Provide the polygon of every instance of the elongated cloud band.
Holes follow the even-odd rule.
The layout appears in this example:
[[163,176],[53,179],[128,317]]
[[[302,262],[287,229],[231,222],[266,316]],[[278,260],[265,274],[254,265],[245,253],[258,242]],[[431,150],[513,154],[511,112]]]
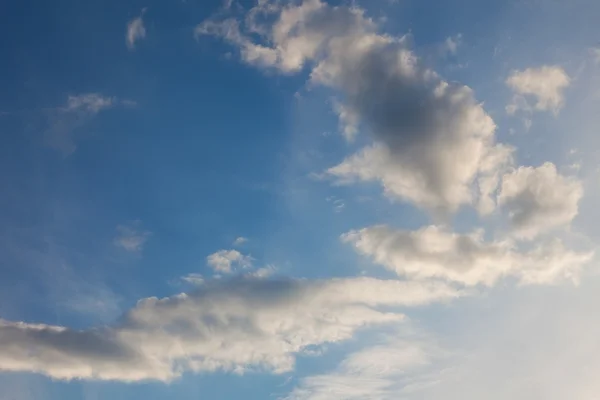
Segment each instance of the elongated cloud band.
[[65,327],[4,321],[0,321],[0,370],[38,372],[57,379],[75,379],[79,378],[128,381],[150,380],[171,381],[187,371],[208,371],[223,370],[241,373],[251,370],[265,370],[277,373],[289,371],[294,366],[294,355],[309,347],[348,339],[360,327],[403,321],[404,315],[397,310],[382,311],[380,307],[406,307],[450,300],[460,295],[458,291],[440,283],[425,284],[364,278],[337,279],[318,281],[296,280],[262,280],[244,279],[208,282],[192,294],[182,294],[164,299],[150,298],[141,300],[114,326],[78,331]]

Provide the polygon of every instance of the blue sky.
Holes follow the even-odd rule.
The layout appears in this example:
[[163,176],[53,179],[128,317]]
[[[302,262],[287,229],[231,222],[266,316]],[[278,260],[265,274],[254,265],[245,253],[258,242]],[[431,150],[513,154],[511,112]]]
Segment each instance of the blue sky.
[[423,1],[121,1],[30,0],[1,4],[0,193],[0,399],[281,399],[285,400],[438,399],[594,399],[600,389],[597,380],[600,324],[595,307],[599,285],[596,251],[600,234],[597,224],[600,176],[598,131],[600,98],[600,5],[591,0],[482,2],[473,0]]

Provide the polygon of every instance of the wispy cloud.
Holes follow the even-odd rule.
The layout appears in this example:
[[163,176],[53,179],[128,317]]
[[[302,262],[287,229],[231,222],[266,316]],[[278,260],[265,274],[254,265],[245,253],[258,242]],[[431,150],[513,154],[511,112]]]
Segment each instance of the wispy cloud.
[[343,211],[345,207],[345,203],[343,199],[340,199],[333,196],[326,197],[326,201],[332,204],[334,212],[339,213]]
[[135,101],[125,99],[121,100],[113,96],[105,96],[99,93],[85,93],[81,94],[68,96],[66,102],[63,106],[54,108],[47,110],[48,128],[45,133],[45,142],[50,146],[60,151],[66,155],[73,153],[77,147],[75,139],[75,132],[86,124],[100,113],[118,106],[131,107],[136,105]]
[[234,247],[235,246],[239,246],[245,244],[243,243],[247,243],[249,239],[245,237],[239,236],[241,237],[237,237],[233,242]]
[[262,279],[270,277],[273,275],[277,272],[277,268],[275,266],[271,265],[267,265],[267,266],[259,268],[245,275],[251,277]]
[[443,52],[447,54],[454,55],[456,55],[460,46],[462,45],[462,41],[463,39],[462,34],[459,33],[459,34],[446,38],[442,47]]
[[433,362],[441,358],[443,352],[434,345],[423,339],[405,337],[402,332],[396,332],[382,340],[346,356],[334,371],[325,374],[311,376],[302,379],[297,387],[282,400],[394,400],[400,398],[409,398],[408,394],[416,388],[426,386],[431,383],[431,379],[428,375],[427,370]]
[[141,221],[135,221],[128,224],[122,225],[118,225],[116,229],[117,235],[114,239],[113,243],[129,252],[138,253],[142,251],[145,244],[151,235],[151,232],[141,229]]
[[140,41],[146,37],[146,29],[144,24],[143,17],[146,11],[146,7],[141,11],[141,15],[135,18],[128,22],[127,26],[126,35],[126,41],[127,47],[131,50],[135,49],[136,42]]
[[200,285],[205,284],[206,280],[201,274],[197,273],[191,273],[189,274],[184,276],[180,279],[183,281],[193,285]]
[[87,93],[89,94],[76,95],[78,96],[69,95],[64,111],[69,112],[74,112],[81,111],[88,112],[92,114],[95,114],[105,109],[111,108],[116,104],[117,100],[115,97],[104,97],[97,93]]

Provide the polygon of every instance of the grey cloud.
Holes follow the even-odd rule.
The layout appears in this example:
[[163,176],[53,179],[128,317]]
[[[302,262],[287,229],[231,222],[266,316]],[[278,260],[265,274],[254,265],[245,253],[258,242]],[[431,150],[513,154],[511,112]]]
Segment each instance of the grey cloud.
[[[359,123],[375,138],[376,154],[368,148],[326,172],[344,183],[359,180],[381,181],[388,195],[412,202],[421,207],[443,213],[456,210],[460,205],[475,203],[476,180],[481,176],[495,171],[482,171],[482,164],[491,153],[498,152],[495,142],[495,125],[468,87],[444,81],[434,72],[424,67],[409,47],[408,40],[379,33],[377,24],[358,7],[331,6],[318,0],[308,0],[281,7],[277,2],[261,2],[253,9],[255,13],[268,8],[269,21],[259,25],[254,21],[250,30],[262,36],[262,41],[256,42],[242,32],[239,23],[230,19],[223,21],[207,20],[196,29],[198,33],[218,35],[240,47],[244,61],[258,66],[276,69],[286,73],[295,72],[310,64],[312,84],[328,86],[341,94],[343,131],[348,138],[354,137]],[[386,161],[377,160],[383,153]]]
[[520,167],[503,176],[498,201],[501,206],[507,210],[515,235],[520,238],[531,239],[544,232],[557,227],[568,225],[578,213],[578,204],[583,195],[583,185],[579,180],[559,174],[554,164],[548,162],[538,167]]
[[460,295],[458,291],[440,283],[416,283],[360,278],[334,279],[318,281],[298,280],[261,280],[246,277],[227,281],[209,281],[198,287],[196,292],[161,299],[149,298],[141,300],[114,325],[95,329],[76,331],[65,327],[4,321],[0,322],[0,370],[41,373],[57,379],[93,379],[131,381],[148,380],[172,381],[185,372],[224,370],[239,373],[260,369],[280,374],[293,368],[295,355],[312,346],[349,339],[358,328],[401,321],[405,318],[398,310],[383,310],[379,307],[404,307],[449,300]]

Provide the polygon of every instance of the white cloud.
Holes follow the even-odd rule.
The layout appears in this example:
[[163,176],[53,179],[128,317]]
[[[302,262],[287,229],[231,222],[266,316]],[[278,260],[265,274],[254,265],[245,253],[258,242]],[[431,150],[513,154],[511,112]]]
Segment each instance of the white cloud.
[[566,249],[559,240],[541,244],[527,251],[520,251],[511,240],[485,241],[482,230],[467,234],[458,234],[437,226],[428,226],[415,231],[394,230],[386,226],[374,226],[348,232],[342,236],[342,240],[353,245],[357,252],[368,257],[378,264],[404,277],[418,280],[441,279],[466,285],[492,285],[504,277],[515,277],[521,284],[549,284],[561,279],[577,280],[584,265],[591,260],[593,253],[587,252],[577,252]]
[[133,381],[152,379],[170,382],[186,372],[225,370],[238,373],[263,369],[277,374],[293,369],[295,355],[310,347],[349,339],[359,328],[402,321],[404,316],[392,307],[413,306],[449,300],[460,295],[457,291],[441,283],[418,283],[359,278],[335,279],[317,281],[299,280],[260,280],[244,278],[230,281],[210,281],[198,287],[196,292],[161,299],[149,298],[141,300],[114,325],[79,331],[64,327],[18,322],[0,321],[0,371],[36,372],[58,379],[91,379]]
[[301,380],[299,384],[284,400],[394,400],[405,394],[406,389],[418,382],[412,381],[428,366],[433,362],[439,351],[429,343],[390,337],[381,344],[369,346],[346,356],[334,371],[325,374],[310,376]]
[[530,96],[535,98],[536,102],[533,108],[538,111],[551,111],[556,114],[564,106],[564,91],[570,84],[570,79],[566,72],[559,66],[544,66],[537,68],[528,68],[522,71],[513,71],[506,81],[506,83],[516,94],[511,102],[507,107],[507,113],[512,114],[519,110],[531,112],[531,107],[524,96]]
[[247,242],[248,242],[248,238],[239,236],[235,239],[233,243],[234,246],[239,246]]
[[117,235],[112,243],[130,252],[141,252],[145,244],[151,235],[151,232],[140,229],[141,222],[135,221],[126,225],[118,225],[116,229],[117,231]]
[[220,273],[229,274],[233,273],[236,267],[243,268],[251,268],[253,259],[252,257],[244,255],[236,250],[220,250],[208,256],[207,257],[207,263],[215,272]]
[[126,32],[126,41],[127,47],[132,51],[135,47],[136,42],[145,38],[146,36],[146,30],[144,25],[143,16],[146,10],[145,7],[142,11],[141,15],[135,18],[128,22]]
[[550,229],[567,225],[573,220],[578,213],[578,204],[583,195],[583,187],[581,182],[576,179],[563,176],[558,173],[555,164],[547,162],[537,168],[531,167],[520,167],[502,177],[501,190],[498,197],[499,204],[507,211],[516,235],[521,238],[530,239]]
[[274,23],[251,28],[262,37],[264,43],[254,43],[249,36],[244,36],[238,23],[234,20],[206,21],[197,28],[197,33],[219,35],[239,47],[243,60],[251,64],[276,69],[286,73],[297,72],[307,65],[311,66],[311,83],[336,89],[343,96],[342,123],[346,136],[353,137],[358,120],[373,134],[376,144],[329,170],[329,174],[346,183],[356,179],[380,181],[389,195],[413,202],[421,207],[443,212],[456,210],[460,205],[474,203],[473,187],[481,171],[482,162],[496,150],[494,122],[475,99],[469,87],[444,81],[434,72],[424,67],[408,47],[406,39],[377,33],[378,27],[359,7],[331,6],[318,0],[307,0],[297,5],[279,6],[275,3],[262,2],[253,10],[272,15]]

